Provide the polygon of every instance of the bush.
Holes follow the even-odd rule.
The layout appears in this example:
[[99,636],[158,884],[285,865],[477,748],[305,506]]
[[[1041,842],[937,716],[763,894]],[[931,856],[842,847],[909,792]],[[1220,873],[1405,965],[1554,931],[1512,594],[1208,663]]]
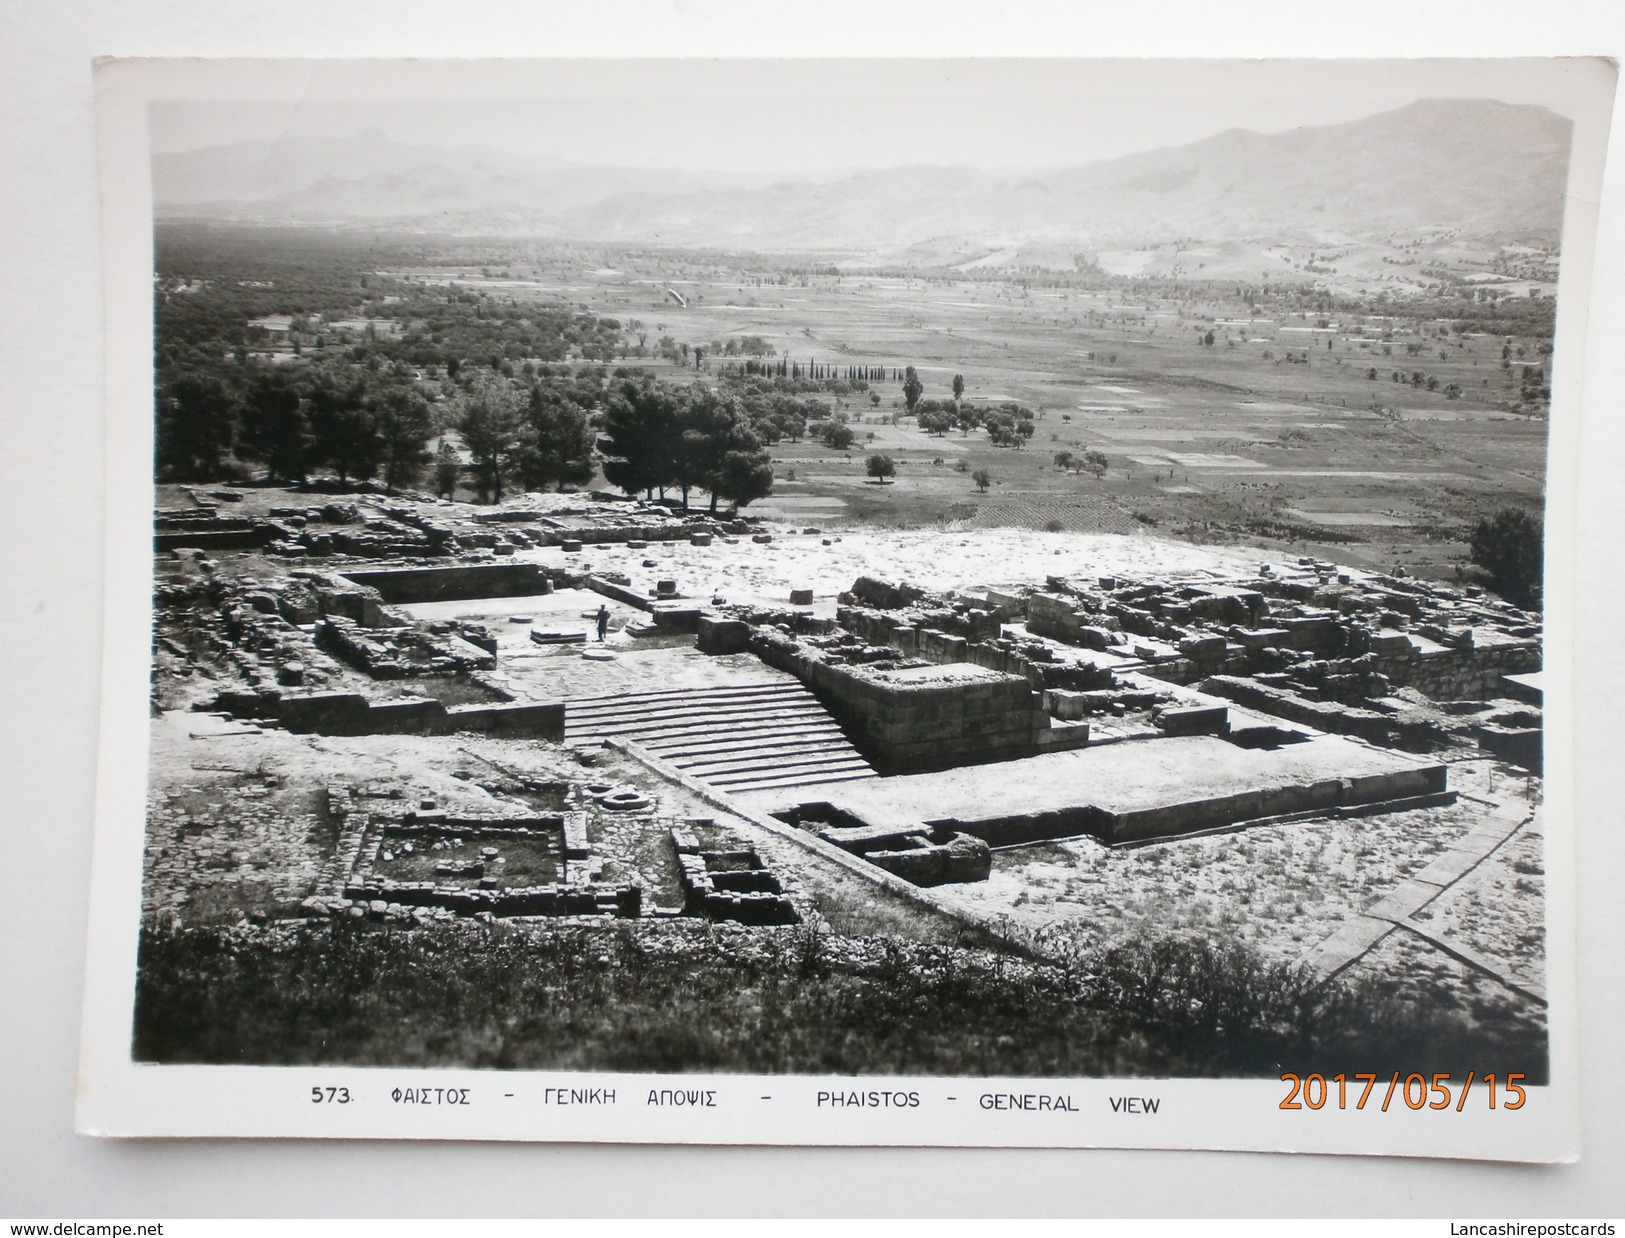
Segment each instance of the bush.
[[1274,1077],[1282,1071],[1458,1071],[1469,1060],[1483,1070],[1520,1071],[1537,1087],[1547,1079],[1544,1033],[1520,1020],[1475,1024],[1450,1004],[1387,981],[1324,981],[1298,965],[1268,960],[1245,944],[1194,937],[1143,937],[1095,948],[1083,937],[1035,943],[1044,960],[978,946],[929,944],[886,936],[827,936],[809,928],[725,936],[692,921],[672,924],[453,924],[418,930],[310,922],[145,932],[140,947],[133,1057],[157,1062],[573,1070],[1008,1076]]

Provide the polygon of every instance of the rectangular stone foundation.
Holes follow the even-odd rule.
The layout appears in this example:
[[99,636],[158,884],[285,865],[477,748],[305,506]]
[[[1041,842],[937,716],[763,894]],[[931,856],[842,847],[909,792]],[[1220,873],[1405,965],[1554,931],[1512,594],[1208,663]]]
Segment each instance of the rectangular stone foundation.
[[357,693],[322,692],[285,695],[274,701],[252,698],[244,703],[241,716],[265,718],[276,721],[290,732],[338,735],[486,733],[561,741],[564,727],[564,706],[562,702],[508,702],[447,707],[431,698],[405,698],[374,702]]
[[386,602],[391,604],[530,596],[549,593],[553,586],[545,568],[533,563],[507,563],[503,564],[467,564],[455,566],[424,568],[360,568],[343,570],[342,575],[355,583],[376,589]]
[[750,647],[765,663],[798,676],[840,722],[851,741],[876,768],[891,772],[911,772],[1030,755],[1050,725],[1040,695],[1025,678],[964,662],[896,669],[830,664],[802,654],[788,653],[780,645],[756,639]]
[[[824,798],[837,810],[870,826],[901,827],[923,821],[977,835],[994,847],[1087,833],[1110,844],[1177,835],[1296,812],[1331,812],[1351,807],[1437,795],[1446,790],[1446,766],[1334,736],[1324,736],[1276,750],[1241,749],[1212,737],[1180,737],[1044,754],[994,764],[868,780],[826,790]],[[773,812],[787,807],[746,795],[746,801]]]

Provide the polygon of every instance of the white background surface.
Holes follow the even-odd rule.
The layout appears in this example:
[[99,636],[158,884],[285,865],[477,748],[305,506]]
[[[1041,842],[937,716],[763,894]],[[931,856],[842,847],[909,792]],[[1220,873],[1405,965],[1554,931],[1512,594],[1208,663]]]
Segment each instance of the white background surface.
[[1625,277],[1625,140],[1612,140],[1593,308],[1580,488],[1578,832],[1584,1147],[1579,1165],[1545,1167],[1231,1154],[630,1148],[243,1141],[98,1142],[71,1134],[95,761],[101,617],[101,475],[100,264],[90,62],[96,55],[966,55],[1614,55],[1625,53],[1625,24],[1615,4],[1293,3],[1127,5],[826,3],[813,8],[624,0],[589,13],[587,5],[284,0],[270,4],[13,0],[0,9],[0,356],[0,832],[0,1216],[56,1218],[246,1215],[920,1214],[1577,1216],[1625,1213],[1621,1010],[1623,728],[1614,705],[1625,685],[1622,501]]

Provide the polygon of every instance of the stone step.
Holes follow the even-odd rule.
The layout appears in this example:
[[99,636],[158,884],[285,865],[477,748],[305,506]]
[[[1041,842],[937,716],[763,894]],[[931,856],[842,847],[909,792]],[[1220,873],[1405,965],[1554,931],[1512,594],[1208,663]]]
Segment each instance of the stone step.
[[604,697],[566,700],[566,714],[581,719],[620,719],[637,715],[665,712],[687,712],[699,709],[713,710],[778,705],[792,702],[816,704],[816,699],[799,683],[792,681],[781,683],[749,684],[710,688],[678,689]]
[[566,698],[567,709],[586,711],[630,705],[664,703],[684,705],[699,701],[790,695],[811,697],[811,693],[802,685],[791,681],[704,688],[675,689],[594,697]]
[[565,701],[567,711],[584,716],[617,715],[633,712],[657,712],[663,710],[679,710],[779,704],[788,701],[816,701],[815,697],[805,690],[776,691],[745,691],[733,693],[697,693],[686,696],[650,698],[635,696],[607,700]]
[[798,681],[789,677],[757,681],[741,681],[721,684],[663,689],[653,689],[631,693],[621,693],[581,697],[569,699],[584,701],[610,701],[637,698],[684,697],[699,693],[717,693],[721,694],[768,690],[793,691],[798,692],[808,690]]
[[708,756],[724,756],[735,753],[741,754],[776,748],[805,749],[826,743],[850,750],[850,745],[837,726],[808,726],[777,734],[766,733],[751,737],[717,739],[709,737],[704,741],[662,739],[645,745],[658,751],[669,760],[698,760]]
[[612,736],[640,737],[684,734],[704,738],[793,728],[801,724],[822,724],[827,717],[814,707],[763,712],[726,718],[674,717],[645,720],[617,725],[612,720],[574,728],[566,721],[565,742]]
[[770,771],[760,771],[717,776],[701,779],[719,790],[761,789],[769,786],[784,787],[798,787],[807,783],[875,777],[874,771],[859,763],[849,763],[775,773]]
[[587,736],[607,736],[612,733],[627,736],[672,736],[676,734],[689,734],[703,740],[709,738],[721,739],[784,729],[791,731],[809,726],[824,726],[827,716],[812,710],[775,710],[769,713],[751,713],[715,718],[700,716],[683,716],[679,718],[642,718],[622,723],[612,720],[598,721],[577,726],[565,725],[564,735],[568,742]]
[[725,789],[762,789],[851,780],[876,775],[810,690],[791,680],[707,688],[677,689],[566,701],[565,743],[586,745],[620,737],[638,742],[689,775]]
[[755,779],[733,783],[724,783],[718,780],[712,780],[719,789],[731,792],[745,792],[846,782],[879,776],[865,764],[850,771],[836,771],[792,777]]
[[825,751],[825,752],[732,761],[721,761],[689,764],[673,761],[672,764],[693,776],[708,780],[722,781],[736,776],[761,774],[771,776],[796,770],[839,765],[849,765],[862,759],[849,751]]
[[[586,747],[600,746],[612,738],[631,740],[662,754],[678,752],[686,745],[697,741],[719,738],[719,730],[712,726],[654,733],[610,730],[598,735],[568,735],[565,740],[567,744]],[[821,731],[804,734],[794,728],[782,726],[765,726],[758,729],[738,732],[735,736],[741,744],[757,739],[779,746],[793,742],[822,743],[840,738]],[[728,755],[726,750],[719,753],[681,754],[694,759],[702,759],[709,755]]]
[[[649,735],[667,742],[723,742],[779,733],[802,734],[819,730],[839,730],[825,714],[814,710],[780,710],[746,716],[714,719],[699,717],[650,721],[619,729],[624,733]],[[690,739],[671,739],[682,733],[693,733]]]

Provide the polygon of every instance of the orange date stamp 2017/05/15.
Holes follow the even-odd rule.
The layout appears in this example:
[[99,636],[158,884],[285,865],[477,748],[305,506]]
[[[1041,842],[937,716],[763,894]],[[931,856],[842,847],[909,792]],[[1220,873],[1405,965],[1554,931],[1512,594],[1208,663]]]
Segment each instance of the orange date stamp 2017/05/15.
[[[1470,1070],[1455,1092],[1457,1080],[1449,1073],[1403,1075],[1396,1070],[1388,1080],[1377,1109],[1386,1113],[1397,1099],[1409,1110],[1429,1109],[1463,1111],[1475,1086],[1489,1109],[1520,1110],[1527,1100],[1523,1073],[1487,1074],[1480,1077]],[[1364,1110],[1379,1085],[1378,1074],[1333,1075],[1284,1073],[1279,1078],[1291,1088],[1278,1107],[1284,1110],[1321,1110],[1325,1108]]]

